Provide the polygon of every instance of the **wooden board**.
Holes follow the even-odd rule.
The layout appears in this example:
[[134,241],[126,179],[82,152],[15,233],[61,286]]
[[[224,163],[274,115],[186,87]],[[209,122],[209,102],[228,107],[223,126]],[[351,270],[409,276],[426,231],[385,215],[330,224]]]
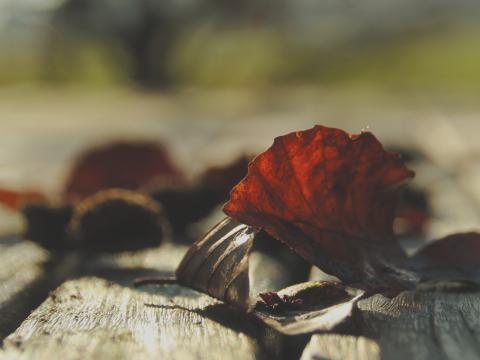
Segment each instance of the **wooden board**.
[[306,347],[302,355],[301,360],[327,359],[330,360],[376,360],[380,358],[380,351],[378,346],[374,341],[364,337],[359,337],[334,334],[327,334],[323,335],[313,335],[310,342]]
[[444,293],[415,291],[417,292],[404,292],[392,300],[380,295],[376,295],[359,303],[363,319],[359,337],[336,335],[317,335],[313,336],[303,355],[302,360],[323,358],[334,359],[441,359],[480,359],[480,293]]
[[480,293],[455,293],[416,292],[406,292],[391,300],[379,295],[358,304],[364,315],[364,324],[363,335],[376,340],[380,348],[382,357],[390,359],[403,359],[407,358],[424,359],[480,359]]
[[118,359],[247,359],[268,358],[272,356],[262,341],[266,335],[248,317],[205,295],[176,285],[151,285],[136,289],[131,287],[134,278],[142,275],[169,274],[185,249],[167,245],[160,249],[129,256],[105,257],[91,263],[87,270],[89,276],[66,282],[50,295],[48,299],[28,317],[16,331],[6,339],[2,358],[13,359],[76,359],[80,358],[97,359],[113,358]]
[[67,265],[62,259],[55,265],[51,263],[49,254],[37,245],[19,238],[6,236],[0,239],[0,340],[12,332],[29,314],[37,306],[47,297],[49,291],[57,286],[70,273],[75,262],[69,260]]

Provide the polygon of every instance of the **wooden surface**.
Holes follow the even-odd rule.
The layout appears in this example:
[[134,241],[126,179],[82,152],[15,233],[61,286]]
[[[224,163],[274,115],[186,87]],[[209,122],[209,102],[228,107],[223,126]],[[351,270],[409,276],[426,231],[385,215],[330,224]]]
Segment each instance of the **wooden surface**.
[[[256,152],[270,145],[274,136],[294,130],[307,128],[318,122],[356,132],[367,126],[385,143],[417,147],[427,158],[413,165],[418,174],[413,183],[429,190],[434,217],[424,238],[433,239],[458,231],[478,230],[480,222],[479,109],[452,109],[437,101],[434,112],[430,103],[388,104],[379,100],[334,98],[324,93],[286,93],[280,96],[246,96],[237,104],[230,93],[223,92],[208,98],[183,95],[173,98],[142,94],[116,93],[107,96],[49,93],[33,97],[27,107],[23,98],[4,96],[0,99],[0,116],[4,121],[0,139],[0,184],[19,189],[33,185],[55,194],[59,192],[72,158],[88,144],[115,138],[136,138],[163,139],[171,146],[174,157],[189,175],[201,172],[208,163],[222,164],[244,150]],[[296,359],[287,351],[290,344],[283,338],[258,326],[247,317],[204,295],[175,285],[132,288],[132,280],[139,276],[171,274],[186,248],[167,245],[156,250],[95,259],[83,259],[83,270],[78,267],[78,259],[54,259],[38,246],[11,238],[2,238],[0,244],[0,337],[7,337],[0,352],[0,359],[255,359]],[[351,334],[315,334],[303,352],[302,359],[480,359],[480,293],[406,292],[391,300],[379,295],[359,302],[363,321]],[[0,229],[7,231],[17,229],[11,225],[12,213],[0,210]],[[277,262],[273,259],[253,266],[254,271],[273,276],[279,272],[263,268],[262,264]],[[418,241],[406,242],[409,252],[419,246]],[[266,285],[259,278],[258,289],[265,289]]]
[[364,337],[359,337],[334,334],[328,334],[324,335],[313,335],[310,342],[307,345],[301,357],[301,360],[317,360],[321,359],[338,360],[343,360],[347,359],[356,360],[375,360],[380,359],[380,351],[378,346],[374,341]]
[[389,359],[403,359],[407,358],[424,359],[480,359],[480,293],[464,293],[454,294],[416,291],[404,293],[392,300],[377,295],[359,304],[364,316],[363,329],[362,334],[376,340],[382,356]]
[[[118,359],[141,358],[154,359],[242,359],[269,358],[271,349],[265,343],[265,335],[249,319],[205,295],[174,285],[153,285],[135,289],[130,286],[134,278],[144,275],[168,275],[184,249],[167,245],[161,249],[117,257],[108,257],[92,260],[80,278],[67,281],[51,294],[46,301],[31,314],[14,333],[7,338],[0,357],[8,359],[50,359],[54,355],[64,359],[88,358],[93,359],[113,358]],[[363,320],[358,330],[360,336],[331,334],[315,335],[305,350],[302,359],[459,359],[476,359],[480,357],[480,293],[442,293],[417,291],[403,293],[391,300],[379,295],[359,302]]]
[[2,339],[16,328],[34,308],[44,300],[49,290],[57,286],[70,274],[75,264],[74,259],[61,259],[54,263],[47,251],[30,242],[24,241],[14,236],[0,238],[0,339]]
[[123,359],[246,359],[269,358],[268,349],[261,340],[264,336],[248,317],[234,311],[225,305],[203,294],[175,285],[154,285],[132,288],[133,280],[139,276],[154,275],[172,275],[172,271],[185,249],[167,245],[159,249],[130,256],[106,257],[92,261],[81,278],[68,281],[52,292],[46,301],[30,315],[16,331],[6,339],[1,359],[52,359],[52,357],[64,359],[104,359],[108,358]]
[[0,246],[0,258],[1,262],[0,273],[0,333],[3,338],[17,326],[28,313],[23,303],[29,298],[28,292],[30,288],[35,287],[36,283],[41,282],[43,275],[43,266],[48,258],[48,254],[40,248],[31,243],[18,243],[14,237],[3,240]]
[[326,359],[475,359],[480,359],[480,293],[448,293],[426,292],[404,292],[392,300],[379,295],[363,300],[359,304],[363,316],[363,320],[360,332],[361,336],[327,335],[314,335],[305,350],[301,360]]

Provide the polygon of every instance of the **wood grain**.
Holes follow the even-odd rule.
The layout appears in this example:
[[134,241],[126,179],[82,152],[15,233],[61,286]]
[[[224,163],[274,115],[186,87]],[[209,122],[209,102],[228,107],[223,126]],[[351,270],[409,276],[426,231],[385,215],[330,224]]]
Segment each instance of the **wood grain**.
[[359,302],[359,307],[362,311],[363,320],[359,336],[325,335],[314,335],[305,350],[302,359],[399,359],[480,359],[480,293],[417,292],[404,292],[393,299],[389,299],[381,295],[377,295]]
[[[2,178],[16,184],[31,184],[32,180],[50,190],[58,192],[67,161],[85,144],[113,133],[169,138],[182,163],[199,172],[211,160],[220,163],[245,147],[245,138],[256,149],[264,149],[276,135],[311,126],[314,119],[332,119],[332,125],[357,131],[368,123],[379,138],[404,144],[413,141],[433,162],[420,164],[415,182],[429,190],[435,214],[427,237],[436,238],[452,232],[479,228],[479,187],[478,158],[468,158],[474,151],[478,153],[478,120],[462,121],[446,126],[437,118],[417,124],[425,115],[399,111],[379,111],[377,106],[348,107],[343,103],[340,114],[337,107],[313,106],[304,100],[296,110],[289,104],[288,113],[259,115],[248,105],[243,113],[233,110],[234,121],[220,127],[218,121],[210,121],[212,114],[196,113],[197,125],[192,125],[191,116],[173,106],[159,107],[157,97],[150,100],[114,96],[108,101],[99,101],[95,93],[88,106],[79,108],[77,96],[70,96],[70,105],[58,100],[57,93],[49,101],[64,107],[63,111],[54,111],[44,106],[45,98],[37,100],[36,109],[19,107],[16,101],[2,110],[5,119],[10,119],[9,131],[2,132],[3,163],[15,165],[1,167]],[[85,271],[86,277],[66,282],[51,295],[6,341],[0,359],[107,359],[111,358],[170,359],[225,359],[278,358],[268,351],[271,347],[283,351],[275,334],[264,334],[242,315],[206,296],[178,286],[151,286],[134,289],[129,285],[136,276],[170,274],[185,249],[175,247],[91,260]],[[406,292],[391,300],[379,295],[360,302],[364,320],[357,336],[332,334],[314,335],[301,359],[480,359],[480,299],[477,293],[440,293]],[[53,286],[48,280],[51,273],[48,254],[34,244],[9,240],[0,244],[0,337],[12,332]],[[66,112],[78,118],[73,131],[63,126]],[[270,269],[264,269],[265,278],[275,275]],[[263,291],[270,285],[259,282],[257,287]],[[133,112],[140,122],[131,121]],[[251,132],[253,124],[260,131]],[[117,108],[123,101],[122,112]],[[292,122],[292,115],[300,121]],[[264,344],[270,339],[270,348]],[[190,160],[195,153],[195,163]],[[171,104],[164,99],[160,103]]]
[[47,297],[49,291],[54,288],[70,273],[75,262],[69,260],[68,264],[61,260],[53,265],[49,254],[40,247],[30,242],[21,240],[19,237],[7,237],[0,238],[0,339],[2,339],[16,328],[28,315],[34,309]]
[[[245,359],[268,358],[272,355],[260,339],[270,336],[269,340],[275,343],[275,337],[265,333],[245,315],[234,311],[220,302],[198,292],[175,285],[150,285],[135,289],[131,285],[135,277],[145,275],[170,275],[184,249],[168,245],[160,249],[133,255],[122,255],[118,257],[105,257],[91,263],[88,270],[89,276],[64,283],[38,308],[28,318],[14,333],[6,339],[2,358],[13,359],[50,359],[54,358],[69,359],[87,358],[92,359],[103,359],[107,358],[124,359],[138,358],[145,359]],[[279,348],[278,344],[272,344],[274,348]]]
[[373,341],[368,338],[333,334],[327,334],[325,335],[313,335],[309,343],[306,347],[302,355],[301,360],[325,359],[334,360],[373,360],[380,359],[380,353],[378,345]]
[[363,335],[376,340],[379,346],[383,358],[394,359],[403,359],[407,358],[424,359],[480,359],[480,323],[479,319],[480,311],[480,293],[445,293],[416,291],[403,293],[391,300],[379,295],[359,303],[364,317],[364,323]]

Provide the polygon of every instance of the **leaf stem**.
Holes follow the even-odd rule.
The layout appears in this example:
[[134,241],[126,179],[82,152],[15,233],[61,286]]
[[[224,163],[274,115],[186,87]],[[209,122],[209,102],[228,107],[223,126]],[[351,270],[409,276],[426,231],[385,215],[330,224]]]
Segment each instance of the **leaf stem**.
[[146,285],[156,285],[175,284],[179,284],[178,279],[174,277],[165,278],[159,277],[142,277],[134,280],[134,284],[133,282],[134,287],[138,287]]

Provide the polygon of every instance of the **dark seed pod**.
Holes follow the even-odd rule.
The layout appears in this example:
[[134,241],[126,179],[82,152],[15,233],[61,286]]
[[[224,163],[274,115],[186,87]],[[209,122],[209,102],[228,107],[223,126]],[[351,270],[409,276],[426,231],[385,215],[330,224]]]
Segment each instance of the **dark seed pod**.
[[165,235],[166,227],[162,211],[159,204],[146,195],[133,191],[117,189],[112,189],[99,192],[87,198],[76,206],[70,227],[70,234],[77,247],[90,252],[111,252],[132,251],[144,248],[158,246]]
[[205,217],[223,200],[216,191],[208,187],[196,185],[198,186],[188,186],[168,187],[151,190],[150,193],[151,197],[163,207],[166,216],[174,231],[178,233],[184,232],[187,226]]
[[223,201],[228,201],[230,190],[247,175],[248,166],[249,162],[253,159],[252,156],[243,155],[232,162],[224,166],[210,167],[200,176],[199,183],[217,192]]
[[54,205],[43,202],[26,203],[21,210],[26,220],[26,227],[24,237],[37,243],[48,250],[57,251],[64,251],[71,248],[71,244],[68,239],[67,226],[72,217],[73,212],[73,208],[70,204],[64,205]]
[[173,230],[177,233],[183,233],[189,225],[200,220],[208,215],[218,206],[228,200],[230,190],[247,174],[247,169],[250,157],[245,155],[224,166],[210,167],[193,182],[189,184],[181,184],[169,182],[157,183],[155,187],[147,189],[152,198],[161,204],[170,223]]

